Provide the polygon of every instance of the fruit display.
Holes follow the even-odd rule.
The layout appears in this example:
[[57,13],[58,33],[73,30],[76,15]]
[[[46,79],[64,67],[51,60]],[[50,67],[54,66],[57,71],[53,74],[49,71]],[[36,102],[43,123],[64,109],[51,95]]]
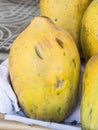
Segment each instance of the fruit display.
[[93,0],[93,1],[87,9],[83,17],[82,25],[81,30],[81,44],[84,56],[86,60],[87,60],[93,56],[94,55],[98,53],[98,0]]
[[48,17],[52,19],[52,21],[54,21],[56,25],[57,25],[69,32],[72,36],[75,41],[80,53],[81,57],[83,57],[82,54],[80,42],[80,37],[81,23],[83,15],[88,6],[92,0],[49,0],[51,1],[47,0],[40,0],[40,9],[41,15],[47,16]]
[[75,108],[77,101],[77,97],[79,88],[80,72],[80,59],[79,55],[78,50],[74,41],[70,34],[53,23],[49,18],[45,17],[40,17],[41,16],[34,18],[34,19],[28,27],[17,37],[12,46],[10,51],[9,58],[9,68],[10,76],[13,88],[17,96],[20,105],[25,114],[31,118],[44,120],[47,121],[61,122],[71,114]]
[[86,65],[83,77],[82,90],[82,96],[81,111],[81,117],[82,129],[85,130],[97,130],[98,128],[98,101],[97,103],[98,97],[98,54],[91,57],[91,58]]
[[[97,101],[98,96],[97,92],[98,70],[98,47],[97,43],[98,29],[98,0],[73,0],[63,0],[59,1],[55,0],[47,1],[49,0],[40,0],[40,16],[35,17],[26,29],[17,37],[12,46],[10,50],[8,66],[9,66],[9,73],[12,86],[15,93],[19,102],[19,104],[25,114],[29,117],[35,119],[52,122],[62,122],[70,116],[73,112],[77,106],[78,98],[80,90],[82,90],[80,97],[80,106],[81,126],[82,130],[97,130],[97,123],[98,117],[97,110],[98,112]],[[84,56],[83,61],[80,57]],[[82,76],[80,75],[83,68]],[[82,46],[82,51],[80,50]]]

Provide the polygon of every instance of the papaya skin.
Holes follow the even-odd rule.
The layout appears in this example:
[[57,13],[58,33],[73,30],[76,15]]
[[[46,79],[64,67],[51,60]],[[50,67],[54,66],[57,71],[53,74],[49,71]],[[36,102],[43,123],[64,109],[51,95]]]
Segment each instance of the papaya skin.
[[25,114],[31,118],[45,120],[45,121],[49,121],[60,122],[66,118],[71,114],[74,109],[77,102],[78,88],[79,81],[80,77],[80,59],[78,51],[75,43],[71,36],[64,30],[58,27],[49,19],[45,17],[36,17],[31,23],[19,36],[14,42],[11,48],[9,56],[9,68],[10,76],[13,87],[14,90],[18,98],[21,107],[25,113]]
[[98,9],[98,0],[93,0],[92,2],[86,11],[83,18],[81,30],[81,44],[83,53],[86,60],[86,61],[94,55],[98,53],[98,34],[97,36],[98,32],[98,23],[97,25],[98,21],[98,13],[97,15]]
[[72,35],[73,39],[74,39],[79,51],[81,58],[83,58],[81,46],[80,39],[80,34],[82,18],[84,14],[84,13],[92,0],[49,0],[51,1],[47,0],[40,0],[40,14],[44,16],[46,16],[52,19],[53,22],[57,25],[64,29]]
[[98,130],[98,54],[93,56],[92,56],[86,65],[86,66],[83,77],[82,94],[81,110],[81,118],[82,130]]

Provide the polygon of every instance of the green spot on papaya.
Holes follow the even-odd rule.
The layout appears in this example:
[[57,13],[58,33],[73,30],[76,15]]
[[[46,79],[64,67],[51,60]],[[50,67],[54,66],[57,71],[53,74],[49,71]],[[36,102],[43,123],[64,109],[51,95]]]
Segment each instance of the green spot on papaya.
[[88,75],[88,71],[86,69],[85,75],[85,79],[86,79]]
[[72,59],[75,69],[76,67],[76,63],[75,59]]
[[92,112],[92,107],[89,111],[89,115],[91,116]]
[[57,110],[58,115],[61,111],[61,107],[58,107]]

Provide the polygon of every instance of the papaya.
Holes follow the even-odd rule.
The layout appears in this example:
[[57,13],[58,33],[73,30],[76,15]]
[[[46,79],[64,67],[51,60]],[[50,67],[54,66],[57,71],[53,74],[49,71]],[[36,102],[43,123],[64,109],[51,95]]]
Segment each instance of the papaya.
[[97,54],[93,56],[88,60],[88,61],[85,68],[83,76],[82,89],[82,94],[81,109],[81,118],[82,130],[98,130],[98,54]]
[[81,44],[83,53],[86,61],[94,55],[98,53],[98,23],[97,25],[98,21],[98,13],[97,15],[98,11],[98,0],[93,0],[88,8],[85,13],[83,17],[81,31]]
[[12,46],[10,51],[9,58],[9,71],[13,89],[15,92],[18,99],[20,105],[25,114],[29,117],[34,119],[38,119],[46,121],[49,121],[60,122],[66,118],[72,113],[75,108],[77,102],[78,88],[80,73],[80,59],[78,51],[75,43],[73,39],[70,35],[69,33],[57,26],[48,18],[38,16],[40,17],[35,17],[29,26],[17,37]]
[[72,35],[73,39],[74,39],[79,51],[81,58],[83,58],[83,57],[80,41],[80,37],[81,23],[83,15],[86,10],[88,6],[92,0],[49,0],[51,1],[47,0],[40,0],[40,14],[48,17],[52,19],[54,23],[64,29]]

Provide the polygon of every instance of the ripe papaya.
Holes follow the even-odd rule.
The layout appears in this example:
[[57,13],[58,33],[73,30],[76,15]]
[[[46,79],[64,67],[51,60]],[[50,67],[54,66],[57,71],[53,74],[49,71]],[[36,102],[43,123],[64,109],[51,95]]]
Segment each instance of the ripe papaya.
[[81,30],[81,44],[84,56],[86,60],[86,61],[94,55],[98,53],[98,0],[93,0],[92,2],[86,11],[83,17],[82,25]]
[[59,122],[63,120],[69,116],[71,114],[75,107],[77,100],[78,90],[78,86],[80,74],[80,60],[78,51],[75,43],[71,36],[64,30],[55,25],[51,20],[45,17],[36,17],[31,23],[18,37],[14,42],[11,48],[9,56],[9,68],[10,76],[13,88],[18,98],[19,103],[26,115],[32,118],[39,119],[47,121],[52,121]]
[[76,44],[78,48],[79,52],[81,56],[82,57],[83,57],[81,47],[80,41],[80,37],[81,23],[83,15],[86,10],[88,6],[92,0],[49,0],[51,1],[47,0],[40,0],[40,11],[41,15],[43,15],[48,17],[52,19],[52,21],[54,21],[56,25],[60,26],[61,27],[70,33],[75,41]]
[[82,130],[98,130],[98,54],[93,56],[88,61],[85,68],[83,77],[82,88],[82,95],[81,110],[81,118]]

